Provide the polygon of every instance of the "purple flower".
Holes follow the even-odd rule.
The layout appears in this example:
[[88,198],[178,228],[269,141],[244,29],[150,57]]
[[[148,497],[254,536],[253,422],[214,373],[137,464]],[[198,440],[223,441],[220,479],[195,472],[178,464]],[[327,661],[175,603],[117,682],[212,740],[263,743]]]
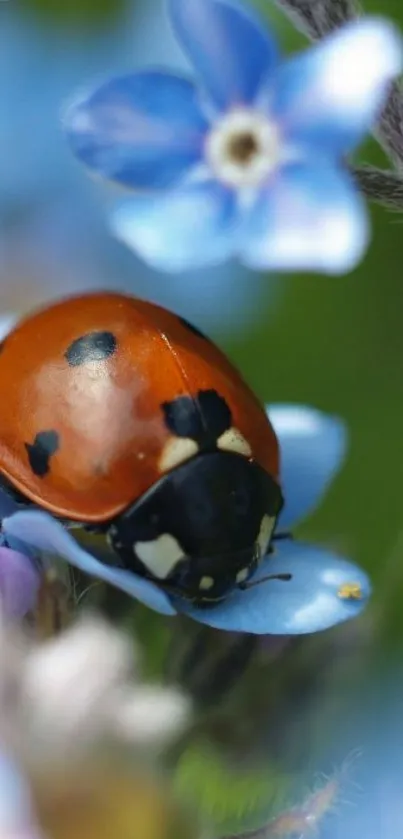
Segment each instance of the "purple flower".
[[40,583],[40,573],[38,565],[31,554],[27,555],[27,551],[25,545],[23,551],[17,551],[5,546],[0,546],[0,617],[7,620],[18,619],[22,617],[34,607]]
[[351,270],[363,256],[369,237],[366,208],[342,161],[359,144],[374,121],[385,98],[390,80],[402,69],[401,39],[390,22],[370,17],[349,24],[300,55],[281,62],[272,35],[252,13],[226,0],[168,0],[168,10],[174,31],[198,77],[200,86],[177,74],[152,69],[107,80],[75,101],[65,113],[64,123],[74,154],[95,172],[136,192],[113,212],[113,232],[155,268],[172,272],[219,263],[235,255],[252,269],[309,270],[337,274]]
[[[32,551],[24,547],[22,553],[18,541],[6,545],[4,539],[0,534],[0,620],[12,620],[21,618],[34,607],[40,582],[40,575],[38,563],[36,562]],[[6,336],[17,320],[17,316],[12,313],[0,316],[0,341]],[[14,504],[5,496],[2,502],[2,515],[7,515],[13,510]]]
[[[17,512],[3,519],[3,531],[7,539],[15,538],[38,549],[61,556],[78,568],[119,588],[162,614],[171,615],[181,612],[200,622],[225,630],[262,634],[301,634],[315,632],[357,616],[366,604],[370,593],[370,584],[365,573],[350,561],[338,557],[328,550],[298,542],[288,535],[291,527],[316,507],[341,463],[346,448],[346,432],[340,420],[303,406],[277,405],[269,409],[270,418],[279,439],[281,455],[281,481],[285,505],[280,515],[273,541],[274,552],[264,558],[246,590],[236,590],[223,602],[211,608],[198,609],[179,597],[170,597],[157,585],[131,572],[105,564],[79,546],[62,525],[46,513],[33,510]],[[291,576],[289,580],[264,579],[278,574]]]

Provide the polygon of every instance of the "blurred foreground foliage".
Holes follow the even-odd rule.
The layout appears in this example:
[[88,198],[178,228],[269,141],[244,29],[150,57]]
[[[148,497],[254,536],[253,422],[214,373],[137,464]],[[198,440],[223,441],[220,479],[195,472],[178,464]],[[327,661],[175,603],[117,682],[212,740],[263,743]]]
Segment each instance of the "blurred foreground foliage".
[[55,839],[151,839],[195,839],[199,836],[197,824],[173,798],[171,790],[158,781],[133,768],[114,762],[112,757],[106,765],[85,765],[49,773],[33,780],[32,788],[39,821],[46,835]]
[[[278,829],[286,823],[284,813],[308,801],[325,817],[327,812],[324,802],[332,806],[335,776],[339,777],[348,757],[362,746],[362,729],[356,729],[353,707],[360,705],[371,637],[371,627],[365,623],[348,624],[333,631],[306,638],[263,638],[232,633],[219,633],[207,627],[201,627],[184,617],[168,618],[156,614],[119,593],[107,591],[100,586],[92,590],[92,599],[136,638],[141,650],[142,671],[148,679],[179,686],[193,701],[194,717],[190,725],[169,753],[167,767],[179,797],[187,802],[211,828],[215,837],[254,829],[281,817]],[[322,774],[333,783],[318,797],[313,797],[317,780]],[[308,818],[303,809],[301,818]]]
[[217,748],[209,747],[201,737],[199,742],[192,745],[185,749],[178,762],[175,773],[176,787],[179,793],[195,807],[203,819],[210,822],[215,835],[221,836],[225,833],[257,828],[284,810],[289,805],[291,781],[290,776],[284,775],[279,767],[266,765],[264,772],[256,768],[223,759]]
[[[115,21],[126,5],[125,0],[21,0],[21,5],[50,23],[55,22],[63,26],[75,25],[74,26],[96,27]],[[131,0],[132,4],[136,5],[136,0]]]

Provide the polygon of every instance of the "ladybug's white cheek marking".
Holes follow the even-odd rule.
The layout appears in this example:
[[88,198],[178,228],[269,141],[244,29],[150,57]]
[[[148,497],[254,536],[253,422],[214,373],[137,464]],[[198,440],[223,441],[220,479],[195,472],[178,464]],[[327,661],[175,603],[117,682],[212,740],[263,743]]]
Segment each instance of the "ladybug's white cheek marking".
[[217,447],[221,450],[234,452],[247,457],[251,456],[252,450],[249,443],[237,428],[231,427],[220,436],[217,441]]
[[183,550],[175,538],[168,534],[162,534],[156,540],[145,542],[136,542],[133,546],[133,550],[138,558],[148,570],[151,574],[159,579],[166,579],[176,566],[179,561],[184,559],[185,555]]
[[274,528],[276,519],[265,514],[262,519],[260,530],[257,539],[257,544],[260,550],[260,556],[264,557],[267,551]]
[[214,579],[211,577],[207,576],[203,576],[200,581],[199,586],[200,590],[207,590],[211,589],[214,585]]
[[245,568],[243,569],[237,573],[236,578],[236,582],[239,584],[245,582],[249,576],[250,572],[249,568]]
[[159,460],[158,467],[160,472],[167,472],[195,456],[199,452],[199,447],[196,441],[190,438],[172,437],[165,445]]

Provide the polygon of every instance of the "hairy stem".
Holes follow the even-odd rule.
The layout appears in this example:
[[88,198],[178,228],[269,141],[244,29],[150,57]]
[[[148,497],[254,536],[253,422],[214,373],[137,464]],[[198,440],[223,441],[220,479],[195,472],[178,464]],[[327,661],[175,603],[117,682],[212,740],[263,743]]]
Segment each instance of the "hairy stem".
[[391,210],[403,212],[403,176],[394,171],[388,170],[383,170],[367,165],[358,167],[352,169],[352,173],[361,191],[370,200]]
[[360,6],[353,0],[275,0],[276,5],[289,17],[296,28],[312,40],[316,40],[325,36],[344,23],[357,18],[360,13]]

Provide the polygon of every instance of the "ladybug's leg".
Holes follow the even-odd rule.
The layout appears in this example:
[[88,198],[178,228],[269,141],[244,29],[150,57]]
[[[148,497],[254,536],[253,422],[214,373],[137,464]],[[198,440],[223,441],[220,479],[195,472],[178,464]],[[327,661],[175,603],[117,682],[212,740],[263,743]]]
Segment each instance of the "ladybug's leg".
[[[290,581],[292,579],[292,575],[288,573],[272,575],[265,576],[257,580],[253,580],[238,584],[238,588],[242,590],[246,590],[253,587],[270,580],[278,580],[286,582]],[[276,532],[273,536],[267,551],[267,555],[274,554],[276,550],[275,542],[293,539],[291,533],[285,531],[281,532]]]
[[[287,539],[287,540],[291,540],[294,538],[291,532],[283,531],[279,531],[281,532],[275,532],[272,538],[272,543],[275,542]],[[269,552],[274,552],[275,548],[271,543]]]
[[246,590],[266,582],[270,580],[277,580],[281,581],[288,582],[292,579],[292,574],[288,573],[283,573],[285,574],[268,575],[257,580],[252,580],[248,582],[238,584],[238,588],[242,590]]

